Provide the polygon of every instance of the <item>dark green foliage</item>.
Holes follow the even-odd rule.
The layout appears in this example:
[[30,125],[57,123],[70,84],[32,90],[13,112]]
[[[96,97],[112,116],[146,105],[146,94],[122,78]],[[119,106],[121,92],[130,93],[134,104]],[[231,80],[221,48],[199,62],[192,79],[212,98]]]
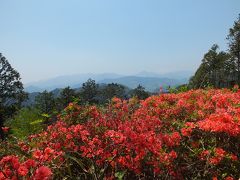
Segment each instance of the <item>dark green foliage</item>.
[[233,27],[229,29],[229,35],[227,37],[229,48],[229,52],[231,56],[230,61],[233,66],[233,73],[234,71],[237,77],[236,79],[239,85],[240,83],[240,13],[239,16],[238,20],[235,21]]
[[13,68],[5,57],[0,53],[0,134],[3,139],[3,135],[1,127],[3,126],[3,123],[5,119],[13,114],[20,106],[22,102],[26,97],[27,96],[24,92],[23,89],[23,85],[21,81],[20,74]]
[[37,96],[36,96],[35,100],[35,104],[36,108],[38,108],[39,109],[41,113],[48,114],[53,113],[54,109],[55,111],[56,105],[55,100],[52,92],[49,92],[45,90],[46,91],[44,91]]
[[208,86],[221,87],[228,83],[227,75],[230,71],[227,71],[229,56],[230,55],[222,51],[218,53],[218,45],[214,44],[211,48],[204,56],[204,57],[200,66],[193,77],[190,79],[189,86],[192,88],[203,88]]
[[176,87],[176,88],[178,92],[187,92],[189,89],[187,84],[183,84]]
[[229,34],[227,37],[229,48],[228,52],[218,51],[218,45],[213,45],[211,49],[205,54],[201,64],[197,70],[194,76],[190,79],[189,86],[191,88],[202,88],[210,86],[218,88],[227,87],[231,87],[236,84],[240,85],[240,14],[239,19],[235,21],[233,27],[229,29]]
[[150,95],[146,90],[145,92],[145,88],[143,86],[139,85],[138,86],[138,87],[134,89],[130,92],[131,97],[137,97],[139,99],[143,100],[149,97]]
[[66,107],[69,103],[74,101],[75,100],[77,95],[76,94],[75,90],[70,88],[69,86],[61,90],[60,95],[57,99],[56,101],[57,105],[57,109],[60,111]]
[[97,97],[98,91],[98,84],[96,84],[95,80],[90,79],[88,80],[86,81],[88,82],[83,83],[82,88],[80,92],[80,100],[82,103],[86,103],[93,104],[98,103]]
[[168,90],[169,93],[178,93],[187,92],[189,89],[189,85],[187,84],[183,84],[181,85],[180,85],[176,87],[169,87]]
[[105,103],[112,99],[113,97],[117,97],[122,99],[126,98],[125,87],[123,85],[115,83],[111,83],[109,84],[108,84],[104,87],[103,88],[99,94],[102,103]]

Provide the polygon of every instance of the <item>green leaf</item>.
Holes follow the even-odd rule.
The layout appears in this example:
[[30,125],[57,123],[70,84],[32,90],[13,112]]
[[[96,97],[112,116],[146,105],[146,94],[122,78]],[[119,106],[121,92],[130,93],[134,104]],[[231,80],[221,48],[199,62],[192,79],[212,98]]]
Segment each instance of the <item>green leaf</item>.
[[118,180],[123,180],[124,176],[126,172],[127,171],[119,171],[121,172],[117,172],[116,171],[115,176]]
[[82,161],[79,159],[73,156],[68,155],[66,154],[65,156],[70,159],[76,162],[81,168],[84,172],[89,173],[86,169]]
[[39,120],[36,120],[32,122],[30,122],[30,125],[34,125],[42,123],[44,121],[41,119],[37,119]]
[[42,117],[50,118],[50,115],[48,114],[41,114]]

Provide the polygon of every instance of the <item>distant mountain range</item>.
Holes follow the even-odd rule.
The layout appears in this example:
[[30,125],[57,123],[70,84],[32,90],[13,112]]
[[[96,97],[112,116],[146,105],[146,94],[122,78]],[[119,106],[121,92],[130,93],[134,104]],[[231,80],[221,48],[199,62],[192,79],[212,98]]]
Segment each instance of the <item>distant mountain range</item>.
[[124,85],[132,89],[137,87],[139,84],[145,87],[147,91],[148,91],[152,92],[157,90],[158,91],[160,86],[164,87],[171,86],[176,86],[178,85],[187,83],[189,81],[186,79],[181,79],[181,80],[165,78],[151,77],[145,77],[129,76],[125,76],[127,77],[123,77],[114,79],[106,79],[99,82],[102,83],[107,84],[112,83],[116,83]]
[[40,92],[44,90],[52,91],[57,88],[63,88],[69,86],[73,88],[78,88],[82,86],[82,83],[86,82],[89,78],[94,79],[98,83],[102,84],[113,83],[118,83],[126,86],[130,88],[135,88],[140,84],[146,88],[146,90],[153,92],[161,86],[165,87],[170,85],[171,86],[176,86],[182,84],[187,83],[189,79],[194,73],[190,71],[181,71],[162,74],[158,74],[144,71],[137,74],[129,76],[121,75],[113,73],[95,74],[81,74],[61,76],[45,80],[29,83],[25,85],[25,91],[30,93],[35,92]]

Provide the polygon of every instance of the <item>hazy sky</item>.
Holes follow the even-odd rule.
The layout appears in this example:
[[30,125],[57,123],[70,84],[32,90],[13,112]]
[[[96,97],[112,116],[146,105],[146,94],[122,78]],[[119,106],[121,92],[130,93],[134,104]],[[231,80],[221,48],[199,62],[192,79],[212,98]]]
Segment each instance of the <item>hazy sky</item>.
[[240,0],[119,0],[17,0],[0,0],[0,51],[21,74],[24,83],[61,75],[81,73],[92,73],[113,72],[123,74],[132,74],[142,71],[148,71],[160,73],[181,70],[196,70],[201,60],[204,53],[215,43],[219,44],[222,50],[226,50],[226,38],[229,29],[237,18],[240,11]]

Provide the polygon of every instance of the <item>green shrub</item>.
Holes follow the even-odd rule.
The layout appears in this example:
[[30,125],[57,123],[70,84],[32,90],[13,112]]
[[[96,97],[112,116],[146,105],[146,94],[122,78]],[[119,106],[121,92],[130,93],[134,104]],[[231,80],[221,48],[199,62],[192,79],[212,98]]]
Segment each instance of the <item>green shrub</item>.
[[12,119],[8,120],[5,124],[6,126],[10,127],[10,133],[14,136],[18,138],[23,139],[30,135],[31,134],[40,132],[43,128],[43,124],[44,118],[37,109],[33,108],[22,108]]

